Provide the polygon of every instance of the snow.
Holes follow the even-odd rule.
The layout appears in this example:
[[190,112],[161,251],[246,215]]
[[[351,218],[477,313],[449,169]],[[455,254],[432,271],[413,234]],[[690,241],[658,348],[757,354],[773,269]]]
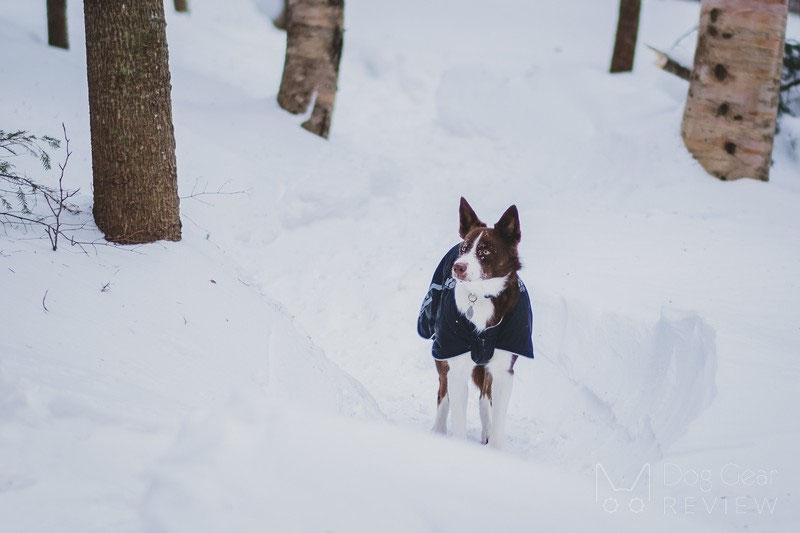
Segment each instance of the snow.
[[[776,142],[770,182],[720,182],[707,176],[684,149],[678,132],[687,84],[652,67],[647,42],[689,62],[694,36],[672,44],[698,21],[696,2],[645,0],[634,73],[607,75],[617,11],[616,1],[348,1],[340,87],[329,142],[313,137],[275,103],[286,39],[267,19],[278,3],[268,0],[192,1],[190,15],[167,14],[180,191],[230,191],[181,201],[184,240],[125,249],[90,246],[88,255],[66,245],[55,254],[38,234],[9,231],[0,237],[0,325],[0,515],[4,531],[202,531],[531,530],[793,530],[800,518],[795,492],[800,424],[791,411],[798,401],[800,223],[797,145],[800,119],[784,117]],[[428,345],[414,333],[418,308],[438,260],[457,240],[457,206],[462,194],[489,224],[514,202],[521,211],[523,278],[533,296],[536,360],[518,362],[508,421],[509,449],[499,454],[480,446],[476,394],[470,398],[468,443],[431,436],[437,384]],[[70,52],[46,47],[44,3],[12,2],[0,14],[3,51],[0,127],[52,134],[65,122],[72,141],[67,185],[83,189],[77,202],[90,213],[91,165],[81,4],[69,2]],[[613,492],[597,464],[617,488],[636,485],[631,493]],[[800,36],[800,21],[791,15],[788,36]],[[30,175],[44,175],[31,161]]]

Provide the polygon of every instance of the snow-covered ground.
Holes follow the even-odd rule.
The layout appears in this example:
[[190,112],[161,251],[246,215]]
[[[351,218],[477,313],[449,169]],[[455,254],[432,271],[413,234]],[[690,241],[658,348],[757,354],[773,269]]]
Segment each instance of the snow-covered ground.
[[[797,149],[800,119],[783,118],[770,182],[720,182],[706,175],[683,147],[678,131],[687,84],[652,67],[645,42],[666,50],[698,20],[696,2],[645,0],[634,74],[607,75],[617,11],[617,0],[378,1],[348,0],[340,89],[329,142],[311,136],[275,104],[286,39],[268,20],[279,2],[269,0],[192,1],[189,16],[167,11],[180,194],[199,189],[244,193],[183,199],[184,240],[126,249],[100,247],[86,255],[65,245],[55,254],[37,234],[0,234],[0,521],[3,531],[263,531],[648,530],[793,531],[800,519],[797,415],[800,335],[800,178]],[[478,445],[477,406],[470,406],[470,441],[463,443],[430,435],[437,384],[427,342],[416,337],[415,320],[433,268],[457,237],[457,205],[462,194],[490,224],[513,202],[521,210],[523,278],[534,296],[536,360],[518,362],[509,416],[509,449],[499,454]],[[69,2],[70,52],[46,47],[44,2],[5,2],[0,13],[1,79],[0,128],[56,134],[66,122],[74,152],[67,173],[68,185],[83,188],[78,202],[90,212],[91,166],[81,3]],[[689,62],[693,45],[691,36],[670,51]],[[791,16],[787,35],[800,38],[800,20]]]

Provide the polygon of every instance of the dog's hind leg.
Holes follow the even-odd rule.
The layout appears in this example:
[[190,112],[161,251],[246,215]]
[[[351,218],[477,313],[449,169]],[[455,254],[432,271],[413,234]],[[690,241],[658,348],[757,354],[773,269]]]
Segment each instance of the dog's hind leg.
[[508,351],[498,349],[486,367],[487,373],[492,379],[492,426],[489,437],[490,446],[500,449],[505,445],[505,428],[506,418],[513,382],[513,361],[516,357]]
[[473,368],[472,375],[472,379],[480,391],[479,404],[479,410],[482,428],[481,435],[481,444],[488,444],[492,424],[491,419],[492,390],[491,392],[492,376],[486,370],[484,366],[477,365]]
[[450,404],[448,392],[448,383],[447,376],[449,369],[449,364],[445,361],[436,360],[435,363],[439,378],[439,387],[437,395],[437,408],[436,419],[432,430],[437,433],[446,434],[447,428],[447,420]]
[[457,438],[466,439],[466,415],[468,395],[468,381],[471,368],[473,364],[469,353],[448,359],[449,366],[448,379],[448,394],[451,413],[452,429],[453,436]]

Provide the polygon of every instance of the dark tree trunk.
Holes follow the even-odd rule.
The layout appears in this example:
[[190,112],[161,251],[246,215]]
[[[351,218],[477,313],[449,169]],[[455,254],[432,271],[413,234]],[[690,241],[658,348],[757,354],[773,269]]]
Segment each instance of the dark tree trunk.
[[97,226],[109,241],[128,244],[181,239],[181,233],[171,101],[171,91],[163,0],[84,0],[94,194],[94,215]]
[[47,0],[48,43],[52,46],[67,49],[69,48],[67,24],[66,0]]
[[777,117],[787,17],[787,0],[702,0],[698,40],[681,130],[685,145],[707,172],[723,180],[730,180],[745,177],[768,180]]
[[641,0],[620,0],[619,17],[614,48],[610,70],[611,73],[624,72],[632,71],[633,66],[639,23]]
[[188,6],[188,0],[174,0],[174,8],[176,12],[187,12],[189,11]]
[[275,27],[282,30],[286,30],[290,14],[289,11],[289,0],[284,0],[284,5],[283,9],[280,14],[273,22]]
[[337,87],[339,67],[343,43],[343,20],[344,0],[289,0],[290,17],[287,29],[287,51],[278,99],[279,105],[284,109],[295,114],[306,112],[315,91],[317,95],[315,105],[310,119],[301,125],[306,129],[325,138],[328,137]]

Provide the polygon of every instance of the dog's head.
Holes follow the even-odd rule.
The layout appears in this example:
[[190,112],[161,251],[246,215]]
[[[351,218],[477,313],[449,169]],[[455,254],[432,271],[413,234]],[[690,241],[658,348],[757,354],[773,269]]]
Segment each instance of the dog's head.
[[459,211],[459,233],[463,241],[459,250],[459,256],[453,266],[453,277],[459,281],[474,281],[505,277],[519,270],[521,266],[517,251],[521,236],[518,212],[515,205],[510,206],[492,228],[488,228],[477,216],[466,200],[462,196]]

